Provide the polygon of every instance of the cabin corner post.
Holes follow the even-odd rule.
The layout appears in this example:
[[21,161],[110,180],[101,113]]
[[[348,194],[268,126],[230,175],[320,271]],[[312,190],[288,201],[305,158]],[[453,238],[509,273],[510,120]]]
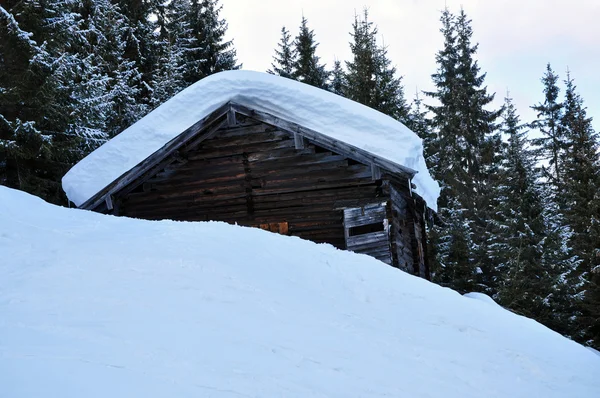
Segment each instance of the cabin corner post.
[[390,181],[387,179],[382,179],[382,189],[383,197],[387,199],[386,204],[386,216],[388,224],[388,235],[390,247],[392,266],[400,269],[399,261],[398,256],[398,252],[397,241],[399,232],[396,223],[394,223],[394,208],[393,206],[390,188]]

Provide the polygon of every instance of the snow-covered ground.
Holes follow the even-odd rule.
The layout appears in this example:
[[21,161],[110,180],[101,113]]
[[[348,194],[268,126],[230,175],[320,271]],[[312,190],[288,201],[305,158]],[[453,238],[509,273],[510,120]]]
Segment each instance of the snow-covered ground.
[[390,268],[369,257],[259,230],[214,223],[153,222],[119,218],[52,206],[26,194],[0,187],[0,398],[73,397],[211,397],[222,398],[257,397],[461,397],[600,397],[600,357],[590,350],[564,338],[529,319],[512,314],[480,297],[469,298]]

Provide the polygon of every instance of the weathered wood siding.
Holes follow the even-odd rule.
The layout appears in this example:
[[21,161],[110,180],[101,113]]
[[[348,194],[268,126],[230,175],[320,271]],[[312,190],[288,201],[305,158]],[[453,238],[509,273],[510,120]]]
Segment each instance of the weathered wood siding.
[[221,128],[214,137],[203,141],[198,147],[181,154],[181,161],[170,164],[125,196],[118,198],[120,214],[144,219],[213,220],[252,226],[287,222],[289,234],[319,242],[326,242],[345,249],[342,203],[349,201],[375,202],[382,196],[381,182],[373,181],[371,168],[307,143],[299,143],[292,134],[262,123],[248,120],[236,126]]
[[395,181],[386,184],[386,191],[389,190],[392,214],[391,226],[392,254],[399,268],[407,272],[424,278],[429,279],[429,270],[426,260],[426,242],[424,216],[417,207],[416,201],[413,197],[407,196],[405,189]]
[[326,242],[340,248],[370,255],[407,272],[428,278],[429,273],[424,252],[426,248],[423,215],[415,206],[415,198],[411,195],[408,179],[384,172],[374,163],[364,164],[335,153],[297,134],[230,111],[175,151],[168,152],[169,157],[155,162],[150,169],[112,195],[109,211],[116,214],[146,219],[168,219],[194,221],[214,220],[261,228],[269,231],[298,236],[316,242]]
[[[388,201],[363,206],[358,208],[350,208],[344,210],[344,221],[347,245],[348,250],[359,253],[367,254],[380,260],[390,265],[393,265],[390,247],[389,224],[387,208]],[[358,234],[352,234],[353,229],[364,227],[370,225],[377,226],[380,230],[364,232]]]

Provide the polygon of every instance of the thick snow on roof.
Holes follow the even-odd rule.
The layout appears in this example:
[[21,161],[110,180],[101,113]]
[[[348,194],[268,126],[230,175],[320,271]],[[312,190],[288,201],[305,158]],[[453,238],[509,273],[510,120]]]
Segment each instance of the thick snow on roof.
[[79,206],[116,179],[142,161],[196,122],[228,102],[232,101],[256,110],[267,112],[288,121],[293,122],[370,152],[378,156],[418,172],[412,181],[417,185],[416,192],[424,198],[430,208],[435,209],[440,188],[430,175],[425,164],[421,139],[401,123],[373,109],[320,89],[288,79],[259,72],[245,71],[230,71],[213,75],[198,82],[179,93],[123,132],[93,152],[72,168],[62,179],[63,188],[71,201]]
[[533,320],[510,313],[499,306],[466,297],[393,268],[370,257],[256,229],[213,222],[199,223],[137,220],[54,206],[27,194],[0,186],[0,396],[8,398],[55,397],[65,398],[196,397],[230,398],[251,397],[326,397],[565,398],[600,398],[600,357],[588,349],[553,332]]

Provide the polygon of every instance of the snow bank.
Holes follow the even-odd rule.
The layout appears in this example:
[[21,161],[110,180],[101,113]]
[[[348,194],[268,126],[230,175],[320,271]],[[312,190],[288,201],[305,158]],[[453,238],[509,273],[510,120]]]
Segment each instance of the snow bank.
[[229,71],[213,75],[198,82],[184,90],[82,160],[65,175],[62,181],[64,189],[69,199],[79,206],[117,178],[153,153],[196,122],[228,102],[233,101],[251,108],[270,113],[276,116],[301,125],[357,147],[418,172],[413,181],[417,187],[416,191],[425,199],[429,207],[436,210],[439,187],[430,175],[425,164],[421,139],[401,123],[375,110],[323,90],[288,79],[259,72],[243,71]]
[[465,297],[483,302],[490,305],[499,306],[499,304],[494,301],[491,297],[483,293],[477,292],[472,292],[462,295]]
[[600,397],[600,358],[591,351],[564,338],[533,321],[458,294],[396,270],[368,256],[339,251],[330,246],[221,223],[154,222],[107,216],[85,211],[55,207],[26,194],[0,187],[0,397],[16,398],[47,397],[75,398],[184,397],[238,398],[243,397],[422,397],[467,398],[546,397]]

